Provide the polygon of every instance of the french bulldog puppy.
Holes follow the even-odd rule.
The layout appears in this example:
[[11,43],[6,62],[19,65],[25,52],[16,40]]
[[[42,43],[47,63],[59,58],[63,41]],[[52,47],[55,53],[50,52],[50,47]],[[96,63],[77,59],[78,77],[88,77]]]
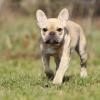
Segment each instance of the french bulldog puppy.
[[[54,76],[53,83],[54,84],[61,84],[63,80],[64,75],[67,69],[68,69],[70,58],[71,51],[74,50],[77,52],[80,58],[81,62],[80,76],[82,77],[86,77],[87,75],[86,65],[87,61],[86,44],[86,39],[83,32],[82,27],[81,29],[80,25],[79,25],[68,19],[69,18],[69,14],[67,9],[65,7],[59,14],[57,18],[47,18],[45,14],[42,10],[37,10],[36,15],[38,26],[40,27],[41,31],[41,41],[40,46],[42,54],[42,59],[44,66],[44,70],[48,78],[52,78],[50,77]],[[56,71],[55,76],[52,70],[50,68],[49,64],[50,56],[53,56],[55,60],[56,66]]]

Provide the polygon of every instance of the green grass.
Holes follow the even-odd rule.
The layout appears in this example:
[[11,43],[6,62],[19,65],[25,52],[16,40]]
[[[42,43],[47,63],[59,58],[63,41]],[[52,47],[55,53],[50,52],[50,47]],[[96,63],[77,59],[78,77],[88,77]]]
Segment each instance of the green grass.
[[[79,73],[79,66],[75,60],[72,61],[68,70],[65,76],[65,80],[63,84],[60,86],[54,86],[51,81],[47,79],[42,69],[42,64],[40,60],[24,59],[15,59],[13,60],[1,60],[0,63],[0,100],[67,100],[99,100],[100,98],[100,74],[99,69],[100,71],[100,67],[99,65],[93,66],[88,66],[88,71],[89,75],[88,78],[84,79],[80,78]],[[54,67],[54,64],[51,65]]]

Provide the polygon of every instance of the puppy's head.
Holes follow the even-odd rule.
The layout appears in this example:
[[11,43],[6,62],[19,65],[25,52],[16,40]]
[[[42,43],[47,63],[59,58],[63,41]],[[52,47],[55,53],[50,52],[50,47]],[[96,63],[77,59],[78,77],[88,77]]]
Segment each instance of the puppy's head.
[[62,42],[62,41],[64,38],[64,32],[65,34],[64,29],[68,20],[69,14],[68,15],[68,10],[66,9],[64,9],[59,13],[58,18],[49,18],[48,20],[45,14],[42,10],[37,10],[36,15],[38,23],[39,26],[41,30],[41,34],[43,41],[44,42],[48,44],[57,44],[61,42]]

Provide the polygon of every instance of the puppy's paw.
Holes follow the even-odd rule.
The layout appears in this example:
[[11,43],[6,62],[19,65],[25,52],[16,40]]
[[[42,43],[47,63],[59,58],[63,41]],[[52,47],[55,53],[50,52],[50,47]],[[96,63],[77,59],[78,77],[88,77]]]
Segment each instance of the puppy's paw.
[[51,70],[45,72],[47,77],[49,77],[47,78],[52,80],[54,77],[54,72]]
[[53,81],[53,84],[57,85],[61,85],[62,83],[62,79],[58,78],[55,77]]
[[86,68],[81,68],[80,76],[83,78],[87,77],[88,75],[87,76],[87,72]]

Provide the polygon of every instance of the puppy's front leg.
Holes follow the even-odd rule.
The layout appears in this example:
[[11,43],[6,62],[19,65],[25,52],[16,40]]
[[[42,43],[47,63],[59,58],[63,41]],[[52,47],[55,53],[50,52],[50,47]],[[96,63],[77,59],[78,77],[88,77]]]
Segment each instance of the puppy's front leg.
[[55,60],[56,66],[56,70],[58,70],[60,62],[60,56],[58,54],[56,57],[55,55]]
[[70,36],[69,35],[65,37],[65,41],[64,45],[61,59],[59,67],[54,78],[53,83],[54,84],[61,84],[63,80],[63,77],[69,65],[70,57]]
[[44,70],[46,74],[46,75],[49,79],[52,78],[53,78],[54,74],[52,70],[50,69],[49,64],[50,56],[45,54],[43,54],[42,57],[42,61],[44,66]]

